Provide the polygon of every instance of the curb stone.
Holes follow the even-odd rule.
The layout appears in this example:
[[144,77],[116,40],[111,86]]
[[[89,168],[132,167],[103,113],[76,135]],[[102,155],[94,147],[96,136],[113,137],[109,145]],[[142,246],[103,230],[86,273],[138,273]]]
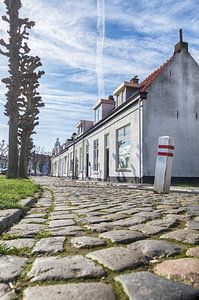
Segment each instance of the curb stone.
[[[5,209],[1,210],[0,211],[0,234],[4,233],[4,231],[9,229],[10,227],[16,223],[23,217],[24,213],[22,209]],[[25,208],[29,208],[35,204],[37,200],[37,199],[28,197],[30,198],[21,199],[18,203],[24,207]]]

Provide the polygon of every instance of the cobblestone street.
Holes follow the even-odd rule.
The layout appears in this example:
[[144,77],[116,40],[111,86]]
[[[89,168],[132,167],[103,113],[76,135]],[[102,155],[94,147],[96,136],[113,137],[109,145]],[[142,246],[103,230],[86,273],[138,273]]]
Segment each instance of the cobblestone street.
[[183,193],[171,193],[167,195],[161,195],[155,194],[151,191],[131,189],[123,185],[107,185],[102,183],[80,182],[72,182],[67,180],[41,177],[34,180],[43,185],[43,195],[21,220],[1,236],[0,244],[4,252],[0,257],[0,299],[49,300],[85,300],[142,299],[152,300],[199,299],[199,226],[199,194]]

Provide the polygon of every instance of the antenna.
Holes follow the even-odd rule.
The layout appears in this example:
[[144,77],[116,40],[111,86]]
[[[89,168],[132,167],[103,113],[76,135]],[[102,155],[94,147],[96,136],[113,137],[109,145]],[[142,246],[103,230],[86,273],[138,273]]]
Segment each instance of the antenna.
[[183,41],[183,33],[181,28],[179,31],[180,43],[184,42]]

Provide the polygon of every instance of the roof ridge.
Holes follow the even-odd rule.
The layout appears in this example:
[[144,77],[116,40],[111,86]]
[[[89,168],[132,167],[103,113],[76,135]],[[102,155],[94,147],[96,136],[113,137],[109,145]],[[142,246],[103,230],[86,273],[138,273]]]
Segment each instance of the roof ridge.
[[140,88],[141,93],[142,92],[145,92],[151,85],[155,79],[165,68],[172,60],[175,54],[175,51],[174,53],[170,58],[156,69],[142,81]]

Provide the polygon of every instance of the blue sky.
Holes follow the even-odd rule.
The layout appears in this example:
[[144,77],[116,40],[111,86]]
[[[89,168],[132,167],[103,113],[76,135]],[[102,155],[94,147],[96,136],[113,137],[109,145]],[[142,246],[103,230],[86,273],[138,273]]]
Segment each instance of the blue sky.
[[[29,43],[33,55],[37,55],[41,58],[43,65],[42,69],[46,72],[41,81],[40,92],[46,107],[41,109],[40,118],[40,124],[36,129],[37,133],[34,137],[34,141],[37,146],[44,147],[47,152],[51,150],[57,137],[59,137],[62,144],[75,130],[75,124],[81,119],[93,119],[93,113],[92,109],[95,103],[99,98],[109,96],[122,81],[131,79],[136,74],[142,80],[156,68],[170,57],[173,53],[173,48],[178,40],[178,29],[183,28],[184,38],[189,44],[190,52],[199,63],[199,0],[125,0],[63,0],[22,0],[23,6],[21,13],[23,17],[28,17],[36,22],[36,26],[31,30]],[[3,114],[5,101],[5,86],[0,82],[0,140],[7,139],[8,132],[7,119]],[[1,78],[6,77],[7,67],[7,60],[1,56],[0,73]],[[6,23],[0,20],[0,37],[6,37]],[[4,14],[5,8],[2,0],[0,4],[0,15]]]

